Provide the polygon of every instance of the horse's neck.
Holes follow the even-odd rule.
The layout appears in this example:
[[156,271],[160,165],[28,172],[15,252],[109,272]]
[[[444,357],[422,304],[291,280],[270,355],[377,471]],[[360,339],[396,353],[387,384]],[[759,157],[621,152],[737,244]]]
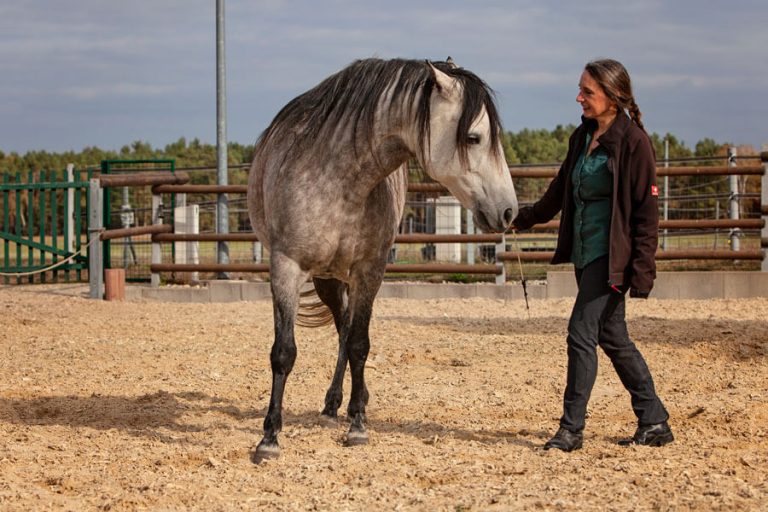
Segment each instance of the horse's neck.
[[[378,113],[378,118],[374,125],[374,130],[369,138],[357,132],[357,140],[351,141],[355,130],[348,131],[349,141],[341,145],[354,145],[358,150],[354,152],[356,161],[354,166],[355,182],[349,185],[361,190],[361,194],[366,195],[364,191],[370,191],[414,156],[413,143],[410,139],[414,138],[410,133],[410,122],[399,118],[403,113],[396,111],[391,111],[389,105],[383,101]],[[338,158],[349,158],[349,151],[340,151]]]
[[403,143],[402,139],[396,136],[388,136],[374,142],[372,147],[368,147],[368,141],[358,145],[358,156],[354,165],[346,166],[349,174],[343,178],[346,198],[357,198],[363,203],[379,184],[401,168],[413,155],[408,147]]
[[364,129],[356,130],[349,124],[341,124],[335,127],[335,131],[329,138],[333,143],[333,147],[327,148],[322,157],[322,167],[326,177],[335,176],[345,191],[345,196],[358,198],[363,201],[377,185],[415,156],[415,149],[418,143],[418,133],[413,127],[415,121],[405,118],[412,109],[394,105],[385,97],[380,104],[372,133]]
[[[389,174],[412,158],[418,155],[421,142],[416,121],[413,117],[416,107],[407,108],[402,105],[392,105],[391,91],[382,98],[378,110],[375,132],[372,138],[375,142],[372,151],[372,158],[378,165],[382,173],[382,178]],[[414,101],[418,105],[418,94]],[[368,141],[357,141],[366,145]]]

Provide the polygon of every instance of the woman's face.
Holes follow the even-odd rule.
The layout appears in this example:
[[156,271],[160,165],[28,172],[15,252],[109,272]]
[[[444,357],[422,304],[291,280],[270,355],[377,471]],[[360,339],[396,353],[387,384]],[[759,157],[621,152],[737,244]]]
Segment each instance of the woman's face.
[[584,117],[599,120],[609,120],[616,116],[617,110],[617,106],[608,98],[603,89],[586,70],[582,74],[579,83],[579,93],[575,99],[582,107]]

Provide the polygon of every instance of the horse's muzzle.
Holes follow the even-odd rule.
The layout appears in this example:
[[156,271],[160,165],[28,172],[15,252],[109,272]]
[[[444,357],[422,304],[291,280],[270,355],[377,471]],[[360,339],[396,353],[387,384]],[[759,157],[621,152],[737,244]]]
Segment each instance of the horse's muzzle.
[[503,209],[499,208],[493,215],[483,208],[476,207],[473,211],[476,226],[484,232],[493,233],[503,233],[509,228],[517,214],[518,207],[514,205]]

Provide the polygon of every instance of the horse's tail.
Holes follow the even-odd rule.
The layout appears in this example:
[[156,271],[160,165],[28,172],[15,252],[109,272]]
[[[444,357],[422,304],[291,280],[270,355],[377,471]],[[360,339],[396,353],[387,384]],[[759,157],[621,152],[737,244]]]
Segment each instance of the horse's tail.
[[313,286],[311,289],[300,293],[300,298],[299,309],[296,322],[298,326],[313,328],[334,324],[334,318],[332,312],[328,306],[322,302]]

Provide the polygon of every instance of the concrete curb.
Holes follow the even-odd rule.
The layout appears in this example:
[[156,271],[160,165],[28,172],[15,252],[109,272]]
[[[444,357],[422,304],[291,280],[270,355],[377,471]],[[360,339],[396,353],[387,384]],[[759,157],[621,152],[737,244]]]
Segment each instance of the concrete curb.
[[[726,299],[768,297],[768,272],[729,272],[659,272],[651,297],[658,299]],[[211,281],[199,286],[164,286],[157,288],[138,285],[126,286],[126,300],[153,300],[165,302],[228,302],[266,300],[271,299],[270,284],[265,282],[227,281]],[[501,286],[488,283],[461,284],[446,283],[384,282],[377,298],[397,298],[423,300],[445,298],[483,298],[505,300],[523,300],[523,290],[519,283],[511,282]],[[576,297],[576,283],[572,272],[549,272],[546,282],[532,282],[527,285],[529,299],[539,299]]]
[[[175,286],[152,288],[148,286],[134,285],[126,287],[126,300],[153,300],[165,302],[228,302],[266,300],[271,300],[270,283],[238,281],[211,281],[204,285],[193,287]],[[502,286],[490,284],[422,283],[383,282],[377,298],[397,298],[423,300],[445,298],[483,298],[507,300],[524,299],[523,291],[521,285],[512,283]],[[529,298],[546,299],[546,283],[532,283],[527,286]]]
[[[768,297],[768,273],[756,271],[724,271],[720,272],[693,271],[689,272],[659,272],[650,297],[658,299],[726,299]],[[549,272],[547,280],[547,298],[574,297],[577,291],[575,280],[572,272]]]

